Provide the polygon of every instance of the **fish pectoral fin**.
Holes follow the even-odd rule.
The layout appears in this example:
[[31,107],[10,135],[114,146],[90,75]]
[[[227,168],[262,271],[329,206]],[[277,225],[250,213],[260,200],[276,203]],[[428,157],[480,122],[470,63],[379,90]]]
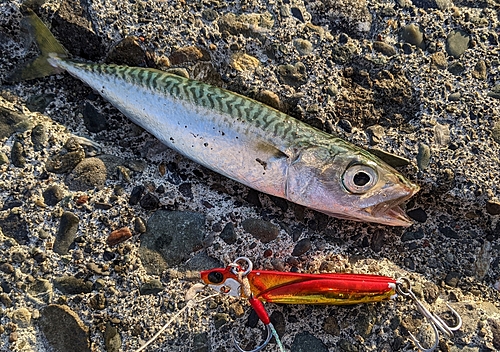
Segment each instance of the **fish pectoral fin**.
[[264,142],[258,142],[255,146],[255,148],[258,153],[258,154],[262,154],[261,160],[266,160],[271,158],[276,159],[289,158],[289,156],[284,152],[277,147],[271,144]]

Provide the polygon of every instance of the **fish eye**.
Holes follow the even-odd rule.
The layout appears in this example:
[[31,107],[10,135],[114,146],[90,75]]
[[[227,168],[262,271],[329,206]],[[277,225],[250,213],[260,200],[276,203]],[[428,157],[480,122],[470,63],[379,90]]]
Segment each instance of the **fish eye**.
[[344,187],[350,192],[356,194],[361,194],[365,193],[370,189],[377,183],[378,179],[378,175],[375,169],[367,165],[355,164],[356,165],[349,166],[343,175],[342,180]]
[[214,271],[208,274],[208,279],[211,283],[218,284],[222,282],[224,278],[222,273]]

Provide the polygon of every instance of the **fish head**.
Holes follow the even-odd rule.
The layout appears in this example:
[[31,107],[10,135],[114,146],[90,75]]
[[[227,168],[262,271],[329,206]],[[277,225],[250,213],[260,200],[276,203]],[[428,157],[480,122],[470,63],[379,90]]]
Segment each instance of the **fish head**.
[[287,175],[286,198],[294,203],[301,204],[318,211],[334,217],[366,222],[372,222],[394,226],[410,226],[412,222],[399,205],[418,192],[419,186],[406,179],[403,175],[381,160],[366,151],[348,144],[335,146],[315,146],[303,149],[294,156],[289,165]]

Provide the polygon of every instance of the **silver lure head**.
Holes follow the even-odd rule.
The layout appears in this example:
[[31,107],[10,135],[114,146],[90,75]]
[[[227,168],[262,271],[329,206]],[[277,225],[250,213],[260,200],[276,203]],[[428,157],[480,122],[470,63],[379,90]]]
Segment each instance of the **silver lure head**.
[[419,186],[409,181],[397,171],[373,155],[361,149],[345,143],[339,145],[335,143],[329,147],[313,146],[303,149],[295,156],[288,169],[286,193],[286,198],[291,201],[308,207],[334,217],[359,221],[372,222],[394,226],[409,226],[413,223],[404,212],[399,205],[418,192]]

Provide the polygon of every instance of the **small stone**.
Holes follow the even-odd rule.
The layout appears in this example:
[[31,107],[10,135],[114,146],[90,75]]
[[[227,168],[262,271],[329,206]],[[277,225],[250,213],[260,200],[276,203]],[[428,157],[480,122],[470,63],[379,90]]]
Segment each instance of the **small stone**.
[[64,276],[58,277],[53,280],[54,287],[60,291],[64,294],[71,294],[90,293],[92,289],[92,283],[89,281],[85,281],[82,279],[71,276]]
[[145,221],[141,218],[140,217],[136,217],[135,219],[134,217],[134,230],[139,233],[145,233],[146,231],[147,230]]
[[131,194],[129,198],[129,205],[137,205],[139,202],[143,194],[146,189],[143,185],[138,185],[140,186],[135,186],[132,190]]
[[66,173],[74,169],[85,157],[85,151],[74,138],[70,138],[65,144],[65,150],[62,150],[48,159],[45,165],[46,171],[54,173]]
[[465,32],[461,30],[452,30],[446,40],[446,50],[449,55],[458,58],[467,50],[469,43],[470,39],[469,35]]
[[491,215],[500,215],[500,202],[496,200],[488,200],[486,203],[486,211]]
[[23,219],[20,214],[14,212],[10,212],[10,214],[0,222],[0,226],[2,230],[3,234],[14,239],[21,244],[25,244],[29,241],[28,229],[26,220]]
[[103,310],[106,308],[107,302],[106,298],[102,292],[99,292],[91,297],[88,302],[89,307],[94,310]]
[[[94,105],[89,102],[86,102],[83,108],[82,114],[84,123],[88,131],[93,133],[97,133],[106,130],[108,127],[106,116],[97,109],[96,109]],[[138,65],[133,65],[136,66]]]
[[43,193],[44,202],[45,204],[50,206],[54,206],[62,200],[64,196],[64,192],[62,188],[61,187],[57,185],[53,185],[44,190]]
[[83,323],[75,312],[71,310],[68,306],[51,304],[40,310],[41,315],[38,324],[46,339],[49,345],[54,352],[65,352],[69,351],[76,352],[90,352],[89,329]]
[[106,327],[104,334],[104,338],[105,342],[106,352],[117,352],[121,351],[122,344],[122,340],[120,335],[116,327],[114,327],[111,323],[107,322]]
[[419,143],[418,148],[417,160],[417,164],[420,170],[422,171],[428,168],[429,164],[430,166],[431,151],[429,146],[423,143]]
[[454,239],[459,239],[459,236],[457,232],[448,226],[444,226],[446,227],[439,227],[439,231],[446,237]]
[[278,237],[279,233],[279,227],[267,221],[260,219],[247,219],[242,222],[244,230],[249,233],[257,239],[259,239],[262,243],[266,243],[270,242]]
[[105,60],[106,63],[110,63],[120,65],[125,65],[133,67],[146,67],[148,59],[147,59],[145,50],[141,46],[139,42],[139,38],[135,36],[127,36],[115,45],[109,52]]
[[9,162],[8,156],[5,153],[1,152],[0,153],[0,166],[8,164]]
[[153,211],[159,208],[160,202],[158,198],[153,194],[149,192],[148,191],[141,199],[139,203],[142,208],[149,211]]
[[391,45],[387,43],[380,41],[375,41],[373,44],[373,48],[374,50],[383,54],[386,56],[393,56],[397,53],[395,48]]
[[214,316],[214,324],[216,329],[218,329],[231,320],[230,316],[228,314],[224,313],[216,313]]
[[488,96],[493,98],[500,99],[500,84],[494,86],[488,94],[487,94]]
[[434,139],[436,144],[444,146],[448,146],[451,142],[449,125],[447,124],[443,125],[437,122],[434,128]]
[[492,253],[492,245],[490,241],[485,241],[482,246],[476,258],[474,265],[476,278],[479,280],[483,280],[489,270],[491,265]]
[[459,92],[453,92],[455,93],[451,93],[448,97],[448,100],[451,101],[459,101],[461,97],[461,93]]
[[175,51],[169,56],[169,60],[172,65],[179,65],[191,62],[200,61],[210,61],[210,54],[206,51],[201,49],[194,46],[189,46],[183,47]]
[[11,263],[2,263],[0,266],[0,271],[1,271],[7,274],[11,274],[14,273],[15,270]]
[[461,277],[461,274],[457,272],[451,271],[446,275],[445,279],[445,283],[449,286],[453,287],[457,287],[459,281]]
[[51,302],[53,297],[53,290],[52,285],[49,280],[40,278],[37,278],[28,288],[27,292],[31,295],[40,299],[47,303]]
[[296,334],[291,347],[291,351],[298,352],[312,351],[317,352],[328,352],[327,346],[320,340],[308,332],[301,332]]
[[132,237],[132,233],[128,227],[124,227],[117,230],[112,231],[110,235],[108,237],[106,241],[106,243],[110,246],[114,246],[120,243],[124,242]]
[[454,75],[458,76],[462,74],[465,70],[465,68],[462,63],[461,63],[457,61],[448,66],[448,71]]
[[76,166],[66,178],[65,182],[70,190],[75,191],[87,191],[95,188],[100,189],[104,186],[107,175],[107,168],[103,161],[98,158],[92,157],[83,160]]
[[383,138],[385,134],[385,131],[383,127],[379,125],[373,125],[375,126],[371,126],[366,129],[366,132],[369,138],[370,145],[375,145],[380,143]]
[[238,71],[244,71],[253,70],[260,66],[260,61],[256,58],[252,56],[242,52],[237,52],[232,54],[230,60],[229,65],[234,69]]
[[28,309],[24,308],[20,308],[16,310],[15,310],[12,315],[12,322],[22,328],[26,328],[30,326],[31,322],[31,317],[32,317],[31,313]]
[[191,199],[193,198],[192,188],[192,184],[188,182],[187,182],[180,184],[178,188],[179,192],[185,197]]
[[278,95],[275,93],[271,91],[267,90],[260,90],[256,95],[255,99],[265,104],[278,110],[281,110],[283,105]]
[[11,136],[15,132],[23,132],[23,128],[20,127],[29,121],[28,117],[6,108],[0,106],[0,139],[2,139]]
[[338,319],[334,316],[329,316],[325,319],[323,329],[324,327],[325,332],[335,337],[340,336],[340,327],[338,321]]
[[285,65],[279,65],[277,69],[278,77],[282,83],[295,87],[301,86],[307,82],[307,78],[306,69],[305,65],[301,62],[297,62],[294,66],[289,64]]
[[293,43],[295,47],[301,56],[305,56],[310,54],[313,50],[313,47],[311,42],[307,40],[298,38],[300,39],[294,39]]
[[222,231],[219,236],[224,242],[228,244],[232,244],[236,243],[237,239],[237,235],[234,229],[234,225],[232,222],[228,222]]
[[434,68],[441,69],[445,69],[448,67],[448,63],[446,57],[444,53],[440,51],[433,54],[432,53],[431,60],[431,67]]
[[401,36],[404,41],[418,47],[423,47],[423,32],[420,27],[416,24],[409,24],[402,28]]
[[421,208],[418,208],[414,209],[407,211],[407,215],[412,219],[416,221],[421,223],[425,223],[427,220],[427,215],[425,211]]
[[309,238],[305,238],[296,243],[291,255],[294,256],[299,256],[305,253],[310,250],[312,246],[311,242]]
[[76,215],[70,212],[64,212],[61,218],[58,232],[55,239],[53,249],[57,253],[63,255],[68,253],[70,246],[74,240],[78,231],[79,219]]
[[10,157],[12,164],[16,167],[22,168],[26,165],[26,161],[24,149],[23,145],[18,141],[15,141],[12,147],[11,152],[11,157]]
[[18,341],[19,337],[19,333],[16,331],[14,331],[9,334],[9,343],[14,343]]
[[479,60],[475,66],[473,71],[472,72],[472,77],[476,79],[485,80],[486,80],[487,76],[487,68],[486,64],[484,60]]
[[47,133],[44,125],[42,124],[38,124],[32,129],[31,134],[31,139],[35,151],[39,151],[43,149],[47,143],[48,139]]

